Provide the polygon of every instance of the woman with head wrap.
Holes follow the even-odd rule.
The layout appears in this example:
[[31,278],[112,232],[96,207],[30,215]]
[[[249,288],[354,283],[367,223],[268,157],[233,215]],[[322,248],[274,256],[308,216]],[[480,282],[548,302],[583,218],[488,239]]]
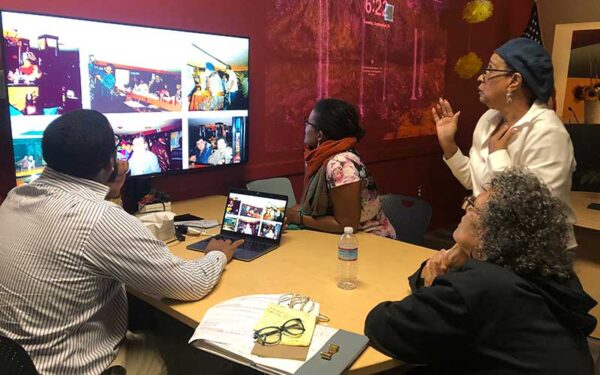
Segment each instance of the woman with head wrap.
[[584,291],[573,269],[572,258],[566,246],[570,229],[562,210],[562,204],[535,175],[522,169],[511,168],[495,175],[479,196],[465,199],[465,214],[453,235],[458,245],[448,252],[440,251],[422,265],[408,280],[413,293],[401,301],[381,303],[370,312],[365,322],[365,332],[374,348],[402,361],[429,365],[419,370],[418,374],[442,374],[515,375],[519,374],[560,375],[593,375],[593,364],[586,338],[594,329],[597,320],[588,313],[597,303]]
[[[571,140],[560,119],[546,104],[552,95],[554,87],[552,59],[540,44],[525,38],[511,39],[496,50],[478,78],[479,100],[489,108],[480,118],[474,131],[472,146],[468,156],[463,155],[455,141],[460,111],[455,113],[447,100],[443,99],[432,109],[439,141],[444,153],[444,160],[459,181],[476,195],[482,193],[482,186],[490,180],[494,174],[512,166],[525,166],[549,186],[550,191],[564,203],[564,212],[570,225],[576,222],[570,203],[571,178],[575,165]],[[571,227],[568,248],[574,248],[576,244]]]

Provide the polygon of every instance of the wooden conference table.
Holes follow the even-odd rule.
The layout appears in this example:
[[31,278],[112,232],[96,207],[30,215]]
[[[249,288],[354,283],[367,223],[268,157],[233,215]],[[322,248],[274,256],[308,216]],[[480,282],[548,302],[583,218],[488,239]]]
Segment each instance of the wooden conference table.
[[[577,219],[575,230],[578,246],[576,254],[575,269],[587,293],[600,303],[600,210],[594,210],[586,207],[591,203],[600,203],[600,193],[572,191],[571,194],[571,203]],[[600,321],[600,305],[597,305],[590,313]],[[600,324],[598,324],[591,336],[596,338],[600,338]]]
[[587,208],[590,203],[596,203],[600,204],[600,193],[596,192],[571,191],[571,203],[576,215],[577,221],[576,226],[582,227],[598,231],[600,231],[600,210],[596,210]]
[[[309,296],[321,304],[321,312],[331,317],[330,326],[363,334],[365,317],[372,308],[381,301],[402,299],[410,293],[407,279],[423,261],[435,254],[433,250],[358,232],[359,248],[359,285],[356,290],[346,291],[338,289],[335,283],[338,235],[306,230],[286,232],[279,248],[251,262],[232,261],[227,266],[221,280],[210,295],[199,301],[187,302],[156,298],[131,290],[129,292],[163,312],[194,329],[205,313],[211,306],[235,297],[253,294],[294,292]],[[600,193],[572,192],[571,199],[578,221],[576,233],[579,244],[575,268],[586,291],[596,300],[600,301],[600,227],[600,211],[587,209],[587,205],[592,202],[600,202]],[[225,201],[225,196],[210,196],[172,204],[175,213],[192,213],[208,219],[221,220]],[[365,374],[377,372],[398,366],[402,363],[392,359],[368,347],[350,369],[350,374]],[[185,259],[196,259],[202,254],[185,249],[186,244],[198,241],[198,237],[187,236],[186,241],[169,247],[174,254]],[[600,321],[600,305],[591,312]],[[600,338],[600,326],[596,328],[592,336]],[[219,228],[213,228],[209,233],[217,233]]]
[[[132,294],[167,314],[191,327],[195,328],[205,313],[211,306],[235,297],[263,293],[283,293],[294,292],[309,296],[321,304],[321,312],[330,317],[329,326],[363,334],[365,319],[369,311],[381,301],[401,299],[410,293],[407,278],[416,271],[422,262],[434,254],[432,250],[364,233],[358,233],[359,249],[359,284],[356,289],[349,291],[338,289],[335,282],[337,262],[337,243],[339,236],[307,230],[285,232],[279,248],[251,262],[232,261],[228,264],[220,282],[209,295],[200,301],[184,302],[165,299],[161,300],[130,290]],[[172,204],[176,214],[191,213],[209,219],[221,220],[225,201],[225,196],[210,196]],[[369,347],[351,367],[350,374],[372,373],[398,366],[401,362],[392,359]],[[188,250],[184,247],[191,242],[198,241],[198,237],[187,236],[186,241],[169,247],[174,254],[185,259],[199,258],[200,253]],[[217,227],[211,233],[219,232]]]

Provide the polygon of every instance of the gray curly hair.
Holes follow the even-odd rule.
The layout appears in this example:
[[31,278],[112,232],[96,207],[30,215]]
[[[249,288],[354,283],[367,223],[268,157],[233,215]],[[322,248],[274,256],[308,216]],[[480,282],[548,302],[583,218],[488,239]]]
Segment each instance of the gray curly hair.
[[490,198],[481,214],[482,250],[486,261],[502,266],[518,274],[534,274],[566,280],[574,275],[572,258],[567,250],[569,227],[562,209],[562,202],[551,194],[547,186],[532,173],[522,168],[511,168],[495,176],[489,184]]

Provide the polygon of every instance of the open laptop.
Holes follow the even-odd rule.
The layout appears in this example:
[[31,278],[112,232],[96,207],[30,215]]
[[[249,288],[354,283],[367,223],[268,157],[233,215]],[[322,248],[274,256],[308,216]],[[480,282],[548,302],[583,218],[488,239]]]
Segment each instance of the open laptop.
[[250,261],[275,249],[279,246],[283,229],[284,220],[288,197],[283,195],[259,192],[242,189],[231,189],[228,194],[219,235],[188,245],[188,249],[197,251],[206,252],[206,245],[214,238],[235,240],[242,239],[246,240],[234,253],[233,258],[245,261]]

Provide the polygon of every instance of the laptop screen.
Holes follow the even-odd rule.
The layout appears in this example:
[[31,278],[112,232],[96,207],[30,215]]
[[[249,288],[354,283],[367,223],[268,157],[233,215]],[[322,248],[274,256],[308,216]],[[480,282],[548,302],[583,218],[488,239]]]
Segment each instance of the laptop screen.
[[240,190],[233,190],[229,193],[226,205],[222,227],[222,232],[232,232],[241,234],[246,236],[276,241],[280,238],[283,226],[287,201],[287,197],[271,194]]

